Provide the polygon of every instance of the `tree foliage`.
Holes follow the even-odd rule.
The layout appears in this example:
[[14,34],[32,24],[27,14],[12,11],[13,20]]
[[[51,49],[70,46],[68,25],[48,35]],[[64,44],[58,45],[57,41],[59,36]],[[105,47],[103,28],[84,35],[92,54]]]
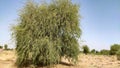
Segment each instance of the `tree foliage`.
[[5,51],[6,50],[8,49],[8,45],[6,43],[4,46]]
[[95,54],[97,52],[95,51],[97,50],[93,49],[92,48],[91,53]]
[[110,55],[115,55],[118,50],[120,50],[120,45],[118,44],[113,44],[110,49]]
[[4,46],[0,46],[0,49],[4,48],[2,47]]
[[86,45],[84,45],[83,48],[83,53],[88,54],[89,52],[89,47]]
[[118,61],[119,59],[120,61],[120,51],[119,49],[116,53]]
[[17,59],[16,64],[19,66],[24,66],[32,64],[35,65],[47,65],[59,63],[60,60],[63,56],[67,58],[72,62],[76,61],[79,53],[79,49],[78,38],[79,38],[81,34],[81,30],[79,27],[80,23],[79,22],[79,6],[75,4],[74,4],[69,0],[55,0],[48,4],[40,4],[42,5],[37,4],[34,2],[27,2],[26,6],[22,9],[21,14],[20,12],[19,23],[15,26],[13,28],[13,36],[16,41],[16,47]]
[[103,55],[109,55],[111,53],[109,52],[111,51],[107,50],[104,49],[100,51],[100,54]]

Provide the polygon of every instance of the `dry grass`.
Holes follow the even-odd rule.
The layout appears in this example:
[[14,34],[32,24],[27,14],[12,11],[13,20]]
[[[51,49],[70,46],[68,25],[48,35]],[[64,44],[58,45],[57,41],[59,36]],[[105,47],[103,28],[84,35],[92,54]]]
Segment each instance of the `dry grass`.
[[117,60],[116,56],[112,56],[98,55],[80,55],[79,58],[79,65],[78,63],[79,67],[84,66],[81,68],[120,68],[120,61]]
[[[60,64],[52,66],[54,67],[52,68],[120,68],[120,61],[117,60],[116,56],[111,56],[97,55],[88,55],[80,54],[79,56],[79,60],[77,64],[75,65],[70,65],[68,61],[64,59],[62,59],[62,62]],[[0,54],[0,68],[18,68],[14,65],[15,63],[15,58],[16,60],[15,51],[1,51]]]
[[15,55],[15,51],[1,51],[0,54],[0,68],[16,68],[14,64],[15,62],[16,56]]

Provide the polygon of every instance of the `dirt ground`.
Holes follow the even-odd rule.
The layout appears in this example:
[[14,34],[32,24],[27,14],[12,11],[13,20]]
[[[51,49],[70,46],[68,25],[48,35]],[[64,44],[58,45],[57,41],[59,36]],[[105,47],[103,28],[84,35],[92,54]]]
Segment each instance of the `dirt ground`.
[[[116,56],[111,56],[97,55],[88,55],[80,54],[79,57],[78,63],[77,64],[72,66],[68,64],[66,63],[68,63],[67,60],[61,60],[64,61],[60,64],[53,66],[53,68],[120,68],[120,60],[119,62],[116,58]],[[16,55],[15,57],[15,52],[13,51],[1,51],[0,54],[0,68],[17,68],[15,65]]]

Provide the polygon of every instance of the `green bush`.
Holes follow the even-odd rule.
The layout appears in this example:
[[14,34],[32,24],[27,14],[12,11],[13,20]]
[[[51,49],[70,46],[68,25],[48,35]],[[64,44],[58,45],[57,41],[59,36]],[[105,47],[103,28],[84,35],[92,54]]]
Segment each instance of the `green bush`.
[[84,45],[83,48],[83,53],[88,54],[89,52],[89,47],[86,45]]
[[19,19],[19,23],[15,26],[13,28],[13,38],[15,39],[16,43],[16,47],[17,59],[16,64],[19,66],[36,65],[34,66],[43,65],[48,65],[55,64],[59,63],[59,62],[63,56],[70,60],[71,62],[75,62],[76,61],[79,54],[79,47],[78,40],[81,34],[81,31],[79,27],[80,22],[79,21],[79,6],[75,4],[71,4],[73,3],[69,0],[55,0],[51,2],[53,3],[47,4],[42,4],[40,5],[33,2],[28,2],[21,12],[20,15]]
[[2,47],[4,46],[0,46],[0,49],[4,48]]
[[100,51],[100,54],[103,55],[109,55],[111,53],[109,52],[111,51],[107,50],[104,49]]
[[95,48],[94,50],[93,48],[91,51],[92,54],[95,54],[96,52]]
[[117,59],[120,60],[120,50],[118,50],[116,54],[117,55]]
[[98,52],[96,49],[96,55],[101,55],[99,50]]
[[115,55],[118,50],[120,49],[120,45],[119,44],[115,44],[111,46],[110,51],[110,55]]
[[5,51],[6,50],[8,49],[8,45],[6,43],[4,46]]

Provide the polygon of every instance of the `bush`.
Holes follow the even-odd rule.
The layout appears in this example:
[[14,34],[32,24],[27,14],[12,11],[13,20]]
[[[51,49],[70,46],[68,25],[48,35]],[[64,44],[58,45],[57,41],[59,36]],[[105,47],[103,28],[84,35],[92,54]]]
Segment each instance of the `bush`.
[[120,49],[120,45],[119,44],[115,44],[111,46],[110,51],[110,55],[115,55],[118,50]]
[[89,52],[89,47],[86,45],[84,45],[83,48],[83,53],[88,54]]
[[120,50],[118,50],[116,54],[117,55],[117,59],[120,60]]
[[2,47],[4,46],[0,46],[0,49],[4,48]]
[[96,50],[96,55],[100,55],[100,52]]
[[96,52],[95,48],[94,50],[93,48],[91,51],[92,54],[95,54]]
[[43,4],[39,5],[33,2],[28,2],[20,14],[19,23],[15,26],[13,28],[13,36],[16,41],[16,47],[17,59],[16,64],[19,66],[36,65],[34,66],[42,65],[46,65],[57,64],[63,56],[70,60],[72,62],[76,61],[79,54],[79,49],[78,38],[80,37],[81,33],[81,31],[79,27],[79,13],[78,15],[79,7],[75,4],[71,4],[73,3],[69,0],[54,0],[52,3],[48,4]]
[[110,51],[108,50],[103,49],[103,50],[100,51],[100,54],[103,55],[109,55]]
[[8,45],[6,43],[4,46],[5,51],[6,50],[8,49]]

